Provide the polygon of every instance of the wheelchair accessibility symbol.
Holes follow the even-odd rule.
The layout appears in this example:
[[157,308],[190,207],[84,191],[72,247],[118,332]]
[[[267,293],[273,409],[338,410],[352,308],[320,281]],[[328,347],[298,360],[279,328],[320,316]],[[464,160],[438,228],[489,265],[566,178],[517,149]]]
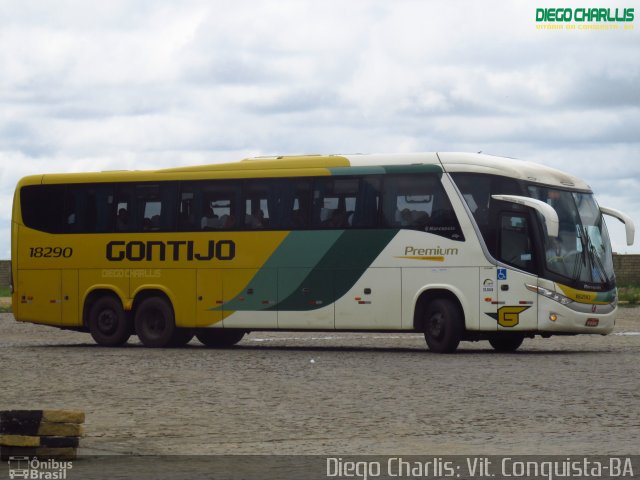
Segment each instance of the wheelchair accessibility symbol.
[[497,271],[497,280],[507,280],[507,269],[503,268],[498,268]]

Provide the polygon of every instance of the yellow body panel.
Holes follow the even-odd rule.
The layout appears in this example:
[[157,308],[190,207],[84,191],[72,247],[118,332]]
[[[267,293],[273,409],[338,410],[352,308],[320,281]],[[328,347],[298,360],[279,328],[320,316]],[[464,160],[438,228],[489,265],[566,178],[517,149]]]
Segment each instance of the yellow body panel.
[[[287,231],[245,232],[188,232],[105,234],[78,235],[68,234],[53,235],[33,230],[23,226],[18,226],[20,239],[15,255],[17,260],[16,283],[19,294],[15,311],[16,319],[61,326],[80,327],[85,300],[93,290],[110,290],[118,296],[126,310],[130,310],[137,295],[146,290],[163,291],[173,304],[177,327],[204,327],[218,322],[234,312],[215,310],[221,303],[235,297],[287,236]],[[210,241],[232,242],[238,255],[231,259],[198,260],[196,256],[206,257]],[[41,253],[53,248],[66,249],[70,256],[46,257]],[[138,258],[144,253],[144,261],[137,261],[127,257]],[[226,256],[228,248],[226,244],[222,250]],[[158,241],[164,245],[164,251],[158,245]],[[34,251],[40,252],[39,256],[34,256]],[[190,258],[189,241],[192,246]]]
[[603,300],[601,293],[575,289],[571,287],[557,283],[556,282],[557,287],[561,290],[564,295],[575,302],[596,305],[606,305],[612,302],[609,300]]

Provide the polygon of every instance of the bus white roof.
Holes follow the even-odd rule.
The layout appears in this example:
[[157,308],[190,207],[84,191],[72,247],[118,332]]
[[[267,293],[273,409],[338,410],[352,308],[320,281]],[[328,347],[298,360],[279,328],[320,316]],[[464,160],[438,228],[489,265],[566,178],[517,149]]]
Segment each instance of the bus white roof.
[[564,188],[572,188],[591,191],[589,185],[579,178],[556,169],[543,165],[527,161],[483,154],[451,152],[437,153],[431,153],[352,155],[344,155],[350,162],[354,166],[389,165],[398,164],[441,164],[446,172],[460,172],[494,174]]
[[50,174],[26,177],[21,180],[21,184],[109,181],[155,181],[159,173],[167,179],[201,179],[205,175],[213,175],[213,178],[249,178],[253,171],[271,171],[275,174],[278,169],[282,172],[288,169],[288,177],[313,171],[324,172],[328,169],[350,167],[362,167],[404,165],[436,165],[448,172],[459,172],[493,174],[524,180],[560,188],[569,188],[584,191],[591,191],[590,187],[581,179],[550,167],[531,162],[483,154],[429,152],[425,153],[375,154],[320,155],[283,156],[250,158],[238,162],[180,167],[150,171],[123,171],[80,173]]

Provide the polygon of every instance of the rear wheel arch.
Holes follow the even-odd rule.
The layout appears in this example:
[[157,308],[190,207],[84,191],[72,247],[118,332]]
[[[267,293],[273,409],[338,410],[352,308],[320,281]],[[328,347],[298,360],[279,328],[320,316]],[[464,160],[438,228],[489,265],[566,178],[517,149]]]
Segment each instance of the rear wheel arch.
[[175,318],[175,308],[169,296],[161,290],[155,289],[148,289],[139,292],[134,299],[132,310],[136,334],[143,345],[158,348],[183,345],[188,342],[187,338],[188,333],[176,327]]
[[124,308],[125,304],[121,295],[116,290],[105,287],[97,287],[86,293],[83,304],[82,315],[82,325],[88,332],[89,328],[89,315],[92,307],[96,301],[105,296],[110,296],[116,298]]
[[172,300],[168,294],[163,290],[155,288],[148,288],[146,289],[141,289],[134,293],[133,300],[131,308],[131,312],[132,318],[134,318],[137,310],[143,301],[149,298],[154,297],[158,297],[162,298],[170,304],[173,310],[175,316],[175,309],[174,304]]
[[426,343],[430,351],[437,353],[454,353],[465,334],[465,321],[464,310],[457,296],[447,289],[432,289],[424,292],[419,296],[414,315],[414,327],[424,333]]
[[422,331],[424,330],[424,314],[429,304],[433,301],[439,298],[449,299],[456,304],[466,322],[466,315],[465,310],[457,294],[452,291],[445,288],[431,288],[423,291],[417,297],[414,308],[413,326],[415,330]]
[[105,346],[113,347],[122,345],[128,341],[132,331],[132,323],[128,314],[124,309],[123,302],[117,293],[109,289],[95,289],[86,296],[83,307],[83,324],[98,344]]

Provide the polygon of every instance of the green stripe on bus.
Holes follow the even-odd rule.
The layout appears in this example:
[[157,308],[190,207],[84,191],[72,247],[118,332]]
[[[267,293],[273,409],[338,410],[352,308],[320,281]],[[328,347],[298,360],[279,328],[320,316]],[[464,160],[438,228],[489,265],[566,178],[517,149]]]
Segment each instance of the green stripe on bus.
[[[300,231],[290,232],[257,273],[249,282],[253,289],[261,291],[267,291],[273,288],[274,273],[284,268],[288,269],[286,279],[282,283],[278,281],[278,297],[283,298],[289,296],[299,284],[298,277],[303,280],[309,267],[314,268],[342,234],[343,230],[328,230],[326,231]],[[275,305],[263,304],[261,297],[252,297],[240,294],[233,299],[221,306],[213,308],[211,310],[253,311],[257,310],[274,309]],[[247,289],[243,288],[243,292]]]
[[265,291],[273,287],[274,278],[278,283],[278,301],[275,305],[263,304],[261,298],[240,294],[228,302],[210,310],[241,311],[277,310],[284,311],[305,311],[321,308],[334,302],[348,291],[395,236],[399,230],[329,230],[325,231],[291,232],[242,291],[246,291],[248,284],[255,290]]
[[440,165],[432,164],[418,164],[414,165],[387,165],[383,167],[387,174],[405,174],[428,173],[433,173],[441,175],[443,173],[443,169]]
[[272,309],[283,311],[300,311],[311,310],[324,307],[334,302],[345,294],[351,288],[397,233],[397,230],[346,230],[305,278],[297,285],[292,294],[287,297],[280,296],[281,300]]
[[381,166],[370,166],[366,167],[337,167],[329,169],[332,175],[340,176],[341,175],[364,175],[385,174],[385,169]]

